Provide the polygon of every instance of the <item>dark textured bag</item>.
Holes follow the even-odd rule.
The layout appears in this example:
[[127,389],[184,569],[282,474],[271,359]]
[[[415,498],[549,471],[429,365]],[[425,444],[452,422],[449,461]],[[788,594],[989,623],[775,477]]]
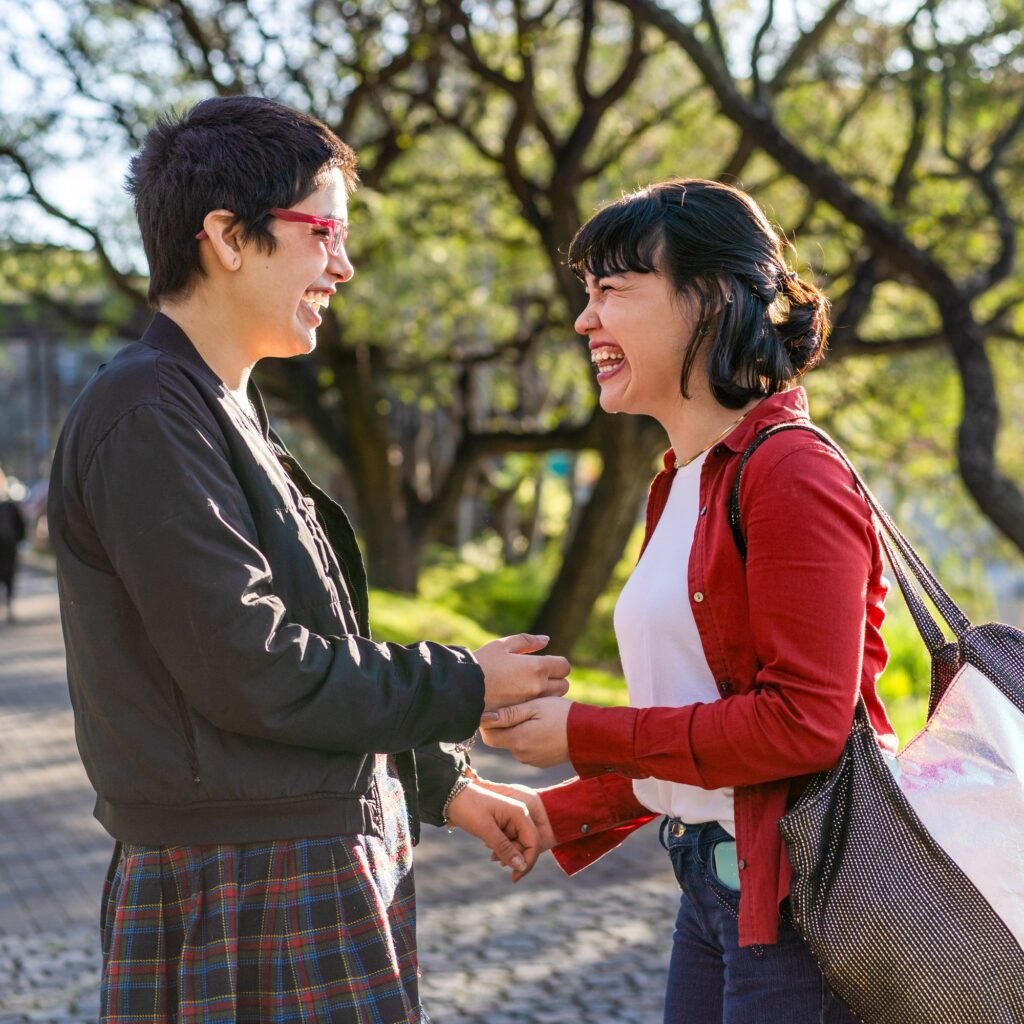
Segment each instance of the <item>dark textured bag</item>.
[[[866,1024],[1024,1024],[1024,633],[1005,624],[972,625],[940,585],[851,466],[851,473],[875,515],[885,551],[932,660],[928,722],[896,757],[881,751],[862,700],[858,702],[850,737],[835,770],[818,775],[779,824],[794,873],[790,899],[793,918],[833,989]],[[740,523],[740,485],[743,468],[758,447],[776,433],[792,429],[810,430],[850,462],[825,432],[804,422],[780,424],[759,433],[742,457],[728,513],[741,556],[747,555]],[[922,599],[922,590],[955,635],[949,643]]]

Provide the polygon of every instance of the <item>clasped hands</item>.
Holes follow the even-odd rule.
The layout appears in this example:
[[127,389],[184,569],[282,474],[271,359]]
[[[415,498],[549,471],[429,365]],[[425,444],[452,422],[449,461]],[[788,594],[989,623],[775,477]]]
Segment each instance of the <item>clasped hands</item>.
[[[474,653],[485,677],[485,709],[481,722],[481,735],[488,745],[510,750],[520,762],[546,768],[568,760],[567,719],[571,702],[564,698],[568,685],[569,662],[563,657],[546,655],[524,658],[519,655],[532,654],[545,648],[548,637],[521,634],[489,642]],[[554,837],[538,792],[528,787],[490,782],[472,774],[470,783],[453,799],[449,807],[449,823],[480,838],[492,851],[492,859],[511,869],[514,883],[530,871],[541,853],[554,845]]]

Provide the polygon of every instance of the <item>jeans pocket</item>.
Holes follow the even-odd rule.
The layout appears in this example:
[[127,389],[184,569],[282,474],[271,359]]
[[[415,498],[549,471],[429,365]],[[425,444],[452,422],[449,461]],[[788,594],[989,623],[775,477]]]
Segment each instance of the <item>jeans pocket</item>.
[[711,879],[721,887],[732,892],[739,893],[740,887],[739,870],[736,849],[736,842],[732,840],[721,840],[714,843],[709,847],[707,858],[708,871]]
[[733,918],[738,918],[740,891],[738,887],[732,887],[720,878],[715,866],[715,848],[719,843],[711,843],[703,852],[701,863],[702,876],[704,885],[707,892],[721,908],[728,912]]

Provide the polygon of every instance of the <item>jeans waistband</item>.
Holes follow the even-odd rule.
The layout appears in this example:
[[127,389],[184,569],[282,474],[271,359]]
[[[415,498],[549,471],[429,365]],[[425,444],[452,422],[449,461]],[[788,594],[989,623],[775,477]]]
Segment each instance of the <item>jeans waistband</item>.
[[678,818],[666,816],[661,822],[659,837],[661,844],[666,850],[712,842],[734,841],[734,837],[716,821],[697,823],[687,823]]

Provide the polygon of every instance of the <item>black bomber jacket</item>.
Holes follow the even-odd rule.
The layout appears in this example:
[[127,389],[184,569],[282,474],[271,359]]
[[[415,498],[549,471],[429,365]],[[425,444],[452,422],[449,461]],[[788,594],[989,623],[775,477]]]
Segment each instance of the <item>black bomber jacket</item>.
[[405,788],[415,838],[420,819],[440,825],[444,802],[464,765],[461,756],[442,746],[473,735],[483,709],[483,672],[466,650],[425,642],[406,647],[369,639],[366,577],[353,531],[343,510],[315,486],[268,425],[259,394],[249,387],[259,423],[242,409],[173,321],[158,313],[141,340],[126,346],[89,382],[68,416],[54,457],[47,518],[56,554],[68,676],[80,753],[97,795],[95,816],[116,839],[151,844],[239,842],[381,831],[379,786],[387,755],[394,755]]

